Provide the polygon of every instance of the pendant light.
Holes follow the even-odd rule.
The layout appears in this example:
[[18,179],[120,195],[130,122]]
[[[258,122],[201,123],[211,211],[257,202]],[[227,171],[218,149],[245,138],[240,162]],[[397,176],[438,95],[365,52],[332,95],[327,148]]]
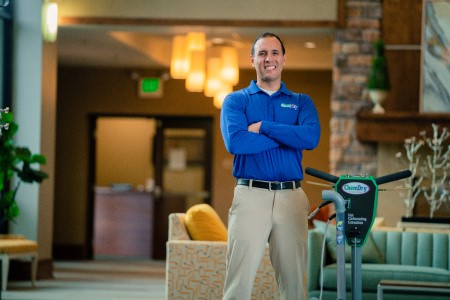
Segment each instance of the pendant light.
[[213,104],[216,108],[220,109],[221,108],[224,101],[225,97],[233,91],[232,85],[224,84],[220,90],[214,96],[213,100]]
[[198,50],[205,51],[206,47],[206,34],[203,32],[189,32],[187,35],[187,50],[189,51]]
[[239,73],[238,58],[237,49],[231,46],[222,46],[221,49],[222,68],[221,73],[222,79],[233,86],[237,84],[239,80]]
[[177,35],[173,37],[172,44],[171,64],[170,69],[170,76],[174,79],[185,79],[187,75],[189,67],[189,62],[188,58],[187,45],[186,41],[187,39],[185,35]]
[[221,74],[221,58],[219,57],[212,57],[207,59],[207,75],[205,85],[205,89],[204,94],[208,97],[212,97],[220,90],[222,86]]
[[204,88],[205,78],[205,51],[199,50],[189,51],[189,62],[190,60],[189,66],[189,70],[186,79],[185,86],[188,91],[193,92],[202,92]]
[[189,32],[187,35],[187,47],[189,58],[189,68],[185,84],[186,89],[191,92],[202,92],[204,88],[205,78],[205,57],[206,41],[206,37],[205,33],[201,32]]

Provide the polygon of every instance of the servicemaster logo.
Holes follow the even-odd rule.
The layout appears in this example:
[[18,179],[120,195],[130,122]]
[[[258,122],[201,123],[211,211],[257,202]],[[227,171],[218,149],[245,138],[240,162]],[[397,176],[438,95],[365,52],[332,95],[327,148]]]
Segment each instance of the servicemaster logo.
[[285,103],[281,103],[281,107],[285,108],[289,108],[297,110],[298,108],[299,107],[295,104]]
[[370,191],[370,187],[367,185],[363,183],[359,182],[350,182],[343,185],[342,188],[343,191],[349,194],[357,195],[364,194]]

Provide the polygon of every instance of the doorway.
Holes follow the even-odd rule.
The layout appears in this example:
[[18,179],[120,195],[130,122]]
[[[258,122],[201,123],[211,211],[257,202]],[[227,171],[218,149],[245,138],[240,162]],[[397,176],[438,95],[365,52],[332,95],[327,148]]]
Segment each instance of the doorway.
[[196,203],[211,203],[212,118],[192,117],[128,116],[95,115],[90,119],[94,135],[91,142],[90,177],[90,219],[88,248],[92,249],[92,258],[104,256],[148,257],[154,259],[165,259],[168,228],[168,214],[175,212],[183,212]]
[[156,185],[155,202],[155,229],[153,255],[153,259],[165,259],[166,255],[165,245],[167,240],[168,230],[168,215],[173,212],[183,212],[196,203],[211,203],[212,177],[212,118],[199,118],[188,120],[176,117],[161,119],[157,126],[157,132],[155,136],[155,181]]

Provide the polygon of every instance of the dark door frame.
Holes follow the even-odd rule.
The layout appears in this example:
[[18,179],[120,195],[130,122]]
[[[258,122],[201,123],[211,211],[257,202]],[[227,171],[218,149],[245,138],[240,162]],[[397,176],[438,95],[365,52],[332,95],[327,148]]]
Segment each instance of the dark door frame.
[[[179,128],[200,128],[205,129],[206,133],[205,142],[205,180],[204,185],[205,189],[209,194],[209,198],[204,201],[210,203],[212,196],[212,170],[213,118],[201,116],[170,116],[146,114],[107,113],[93,113],[88,116],[89,141],[88,144],[88,174],[87,179],[88,183],[87,200],[87,224],[86,228],[85,253],[86,259],[94,259],[94,253],[93,247],[94,243],[94,210],[95,188],[96,160],[96,127],[97,119],[102,117],[155,118],[159,124],[164,124],[163,126],[157,125],[155,138],[162,138],[162,129],[174,127]],[[154,164],[162,163],[163,155],[155,149],[154,158]],[[155,177],[159,176],[159,178],[155,178],[155,182],[162,182],[162,172],[155,172]]]

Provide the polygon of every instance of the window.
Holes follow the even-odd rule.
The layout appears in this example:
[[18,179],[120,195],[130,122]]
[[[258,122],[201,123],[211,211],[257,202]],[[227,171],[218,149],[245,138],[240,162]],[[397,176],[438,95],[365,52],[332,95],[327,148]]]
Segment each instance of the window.
[[12,99],[12,56],[13,42],[12,35],[13,37],[12,28],[12,10],[13,0],[0,0],[0,72],[0,107],[10,107]]

